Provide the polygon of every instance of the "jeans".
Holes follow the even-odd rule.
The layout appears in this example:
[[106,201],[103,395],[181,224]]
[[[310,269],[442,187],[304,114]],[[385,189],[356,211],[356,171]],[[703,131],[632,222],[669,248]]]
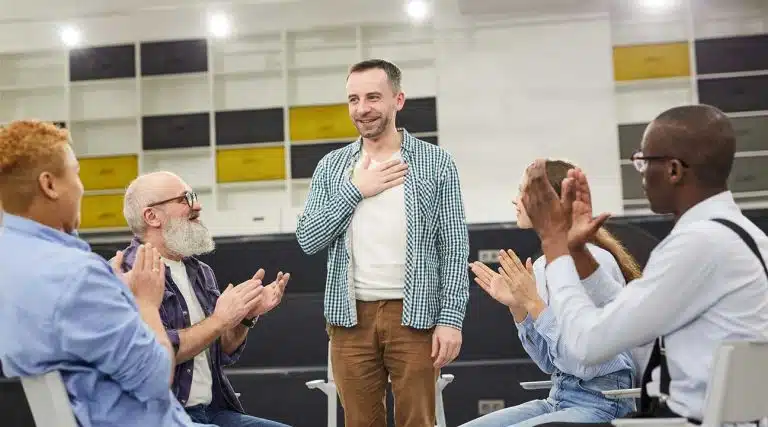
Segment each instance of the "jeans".
[[193,422],[198,423],[195,427],[210,427],[214,426],[223,427],[288,427],[287,425],[273,421],[259,418],[224,409],[216,409],[209,406],[201,405],[185,408]]
[[634,399],[610,399],[603,396],[600,391],[631,388],[633,384],[633,375],[628,369],[589,380],[583,380],[574,376],[557,372],[552,376],[553,384],[547,399],[531,401],[496,411],[466,423],[460,427],[530,427],[549,422],[597,423],[608,422],[625,415],[635,410]]

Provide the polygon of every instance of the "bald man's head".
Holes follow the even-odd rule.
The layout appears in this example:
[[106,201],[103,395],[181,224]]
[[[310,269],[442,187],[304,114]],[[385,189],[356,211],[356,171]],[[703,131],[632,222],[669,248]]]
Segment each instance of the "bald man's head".
[[143,217],[144,209],[149,205],[178,195],[189,188],[187,184],[177,175],[173,173],[165,171],[159,171],[141,175],[131,182],[126,190],[124,198],[124,215],[129,227],[133,233],[140,236],[145,232],[148,225]]
[[730,120],[725,113],[715,107],[708,105],[687,105],[666,110],[653,120],[646,133],[644,143],[652,146],[651,151],[660,153],[683,160],[695,177],[699,186],[710,189],[725,188],[732,168],[735,151],[735,133]]

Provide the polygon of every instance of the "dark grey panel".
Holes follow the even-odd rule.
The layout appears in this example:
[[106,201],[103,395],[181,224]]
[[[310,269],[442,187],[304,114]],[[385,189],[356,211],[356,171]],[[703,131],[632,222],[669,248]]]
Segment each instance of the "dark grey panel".
[[335,142],[316,144],[295,144],[291,145],[291,168],[292,178],[311,178],[317,164],[326,154],[334,150],[342,147],[352,142],[351,140],[346,142]]
[[631,165],[622,165],[621,168],[622,183],[623,199],[645,199],[645,195],[642,186],[642,179],[640,173]]
[[17,379],[2,379],[0,382],[0,413],[4,414],[1,425],[11,427],[35,427],[35,423],[20,381]]
[[439,145],[438,136],[431,136],[427,137],[419,137],[419,139],[420,139],[431,144],[438,145]]
[[74,49],[69,52],[69,65],[70,81],[76,81],[135,77],[135,46],[132,44],[126,45],[107,46]]
[[158,116],[147,116],[142,118],[143,122],[142,137],[144,150],[195,147],[201,147],[210,145],[210,126],[208,113],[195,113],[191,114]]
[[207,43],[205,39],[184,40],[141,43],[141,74],[145,76],[155,75],[204,72],[208,70]]
[[620,159],[628,159],[640,148],[643,135],[647,126],[647,123],[638,124],[620,125],[618,126],[619,139]]
[[698,80],[699,102],[705,104],[713,105],[726,112],[739,112],[768,110],[768,96],[764,95],[768,92],[768,75],[743,77]]
[[768,190],[768,157],[763,156],[761,157],[740,157],[735,159],[729,181],[729,188],[734,192],[747,192]]
[[768,70],[768,34],[712,39],[702,39],[695,42],[697,70],[697,74],[707,74],[752,71]]
[[768,150],[768,116],[758,116],[756,117],[741,117],[731,119],[733,124],[737,139],[737,151],[749,151]]
[[216,145],[228,145],[247,144],[265,142],[280,142],[284,141],[283,108],[273,108],[272,109],[254,110],[224,111],[216,112]]
[[396,121],[396,126],[404,128],[411,133],[420,132],[433,132],[437,131],[437,123],[436,100],[433,96],[428,98],[422,98],[406,99],[403,109],[397,114]]

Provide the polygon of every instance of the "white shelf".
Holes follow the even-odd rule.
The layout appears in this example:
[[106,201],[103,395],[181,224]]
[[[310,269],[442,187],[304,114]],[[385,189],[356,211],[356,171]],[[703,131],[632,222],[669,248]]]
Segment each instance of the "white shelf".
[[0,87],[7,88],[25,88],[66,86],[67,82],[66,78],[67,56],[64,51],[40,51],[25,53],[0,55]]
[[99,121],[135,119],[139,113],[136,94],[137,84],[134,79],[111,79],[95,81],[78,82],[70,87],[70,121],[86,121],[95,120]]
[[142,115],[148,116],[205,112],[210,111],[212,103],[210,97],[209,77],[208,73],[190,73],[181,75],[141,77],[141,98],[142,102],[141,109]]
[[0,121],[6,122],[17,119],[28,118],[35,118],[44,120],[59,121],[65,121],[68,115],[66,86],[61,86],[52,88],[48,87],[40,87],[33,89],[8,91],[10,92],[0,92]]
[[141,137],[136,117],[131,118],[81,121],[70,121],[70,129],[75,153],[79,156],[104,156],[130,154],[139,154],[141,150]]

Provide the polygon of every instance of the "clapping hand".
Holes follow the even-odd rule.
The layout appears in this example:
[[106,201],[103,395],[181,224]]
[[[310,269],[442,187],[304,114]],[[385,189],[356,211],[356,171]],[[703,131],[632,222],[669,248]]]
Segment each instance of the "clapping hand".
[[532,269],[531,259],[528,259],[525,267],[513,250],[502,251],[500,253],[500,262],[501,266],[500,273],[507,285],[510,292],[515,300],[529,312],[534,318],[538,317],[538,314],[546,305],[538,293]]
[[[527,181],[523,184],[522,201],[534,229],[543,240],[548,237],[560,237],[567,238],[567,234],[570,228],[570,218],[567,209],[568,203],[563,203],[560,199],[549,181],[546,170],[546,160],[537,158],[526,170]],[[561,196],[565,199],[569,196],[567,191],[562,191]]]
[[[280,303],[284,294],[286,285],[290,279],[290,273],[283,273],[282,271],[277,273],[277,276],[275,280],[264,288],[261,301],[253,308],[248,317],[251,318],[268,313]],[[262,279],[264,276],[264,270],[260,269],[254,277],[260,276]]]
[[474,281],[492,298],[508,307],[518,307],[520,306],[506,281],[500,272],[496,272],[483,263],[477,261],[470,264],[470,268],[475,275]]
[[599,229],[610,216],[607,212],[595,217],[593,215],[591,197],[591,193],[586,176],[579,168],[569,170],[567,178],[563,180],[562,187],[563,194],[567,194],[564,205],[570,214],[571,220],[571,227],[568,233],[568,245],[571,250],[581,247],[593,238]]
[[129,288],[137,300],[146,302],[158,308],[161,304],[165,288],[165,265],[157,249],[148,243],[138,247],[133,267],[129,272],[124,273],[122,270],[124,255],[122,251],[118,251],[110,262],[113,271]]

